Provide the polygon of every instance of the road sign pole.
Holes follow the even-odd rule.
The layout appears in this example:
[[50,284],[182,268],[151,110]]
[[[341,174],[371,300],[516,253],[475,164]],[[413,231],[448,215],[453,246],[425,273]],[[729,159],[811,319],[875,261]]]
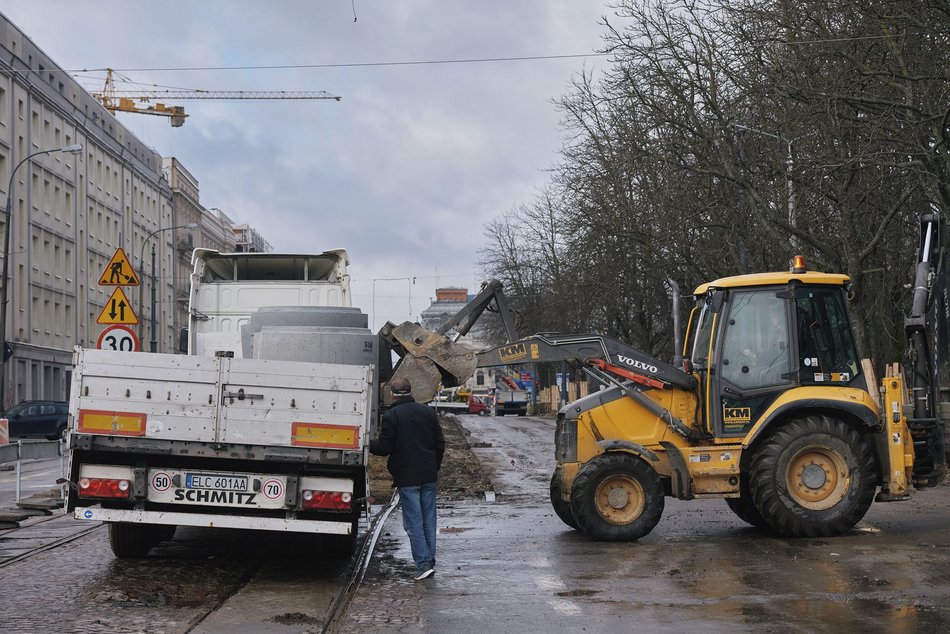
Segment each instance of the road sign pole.
[[151,246],[151,329],[150,352],[154,353],[157,352],[156,321],[156,277],[155,273],[156,259],[156,253],[154,241]]

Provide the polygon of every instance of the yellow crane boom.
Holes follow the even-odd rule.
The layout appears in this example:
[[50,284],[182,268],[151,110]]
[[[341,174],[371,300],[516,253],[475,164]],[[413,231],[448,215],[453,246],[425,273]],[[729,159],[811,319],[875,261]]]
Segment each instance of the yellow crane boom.
[[169,117],[172,127],[180,127],[187,116],[182,106],[170,106],[153,100],[161,99],[176,100],[331,100],[340,101],[341,97],[322,91],[249,91],[237,90],[217,91],[197,89],[171,89],[144,91],[138,90],[116,90],[112,69],[106,69],[107,73],[103,90],[90,92],[110,112],[128,112]]

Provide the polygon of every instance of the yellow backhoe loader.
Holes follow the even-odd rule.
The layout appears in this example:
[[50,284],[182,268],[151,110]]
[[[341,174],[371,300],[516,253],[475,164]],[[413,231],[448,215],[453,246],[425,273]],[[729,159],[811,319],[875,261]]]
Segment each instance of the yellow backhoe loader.
[[844,533],[862,519],[873,501],[907,500],[917,489],[938,484],[945,476],[944,436],[939,404],[940,358],[947,351],[947,259],[944,255],[944,227],[938,212],[924,214],[911,315],[905,321],[908,346],[903,371],[892,371],[876,386],[858,356],[846,302],[850,283],[846,275],[808,271],[803,258],[796,256],[790,271],[728,277],[700,285],[693,294],[695,302],[678,355],[671,365],[617,341],[600,335],[537,335],[478,354],[479,367],[567,360],[606,387],[560,409],[556,425],[556,466],[551,482],[551,502],[561,520],[597,540],[635,540],[648,534],[659,522],[667,495],[681,499],[722,498],[743,521],[785,536],[829,536]]

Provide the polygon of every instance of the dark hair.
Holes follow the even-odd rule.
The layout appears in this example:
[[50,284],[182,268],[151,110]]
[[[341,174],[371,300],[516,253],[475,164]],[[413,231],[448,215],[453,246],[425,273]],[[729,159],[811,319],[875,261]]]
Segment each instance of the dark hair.
[[390,389],[394,396],[405,396],[411,394],[411,385],[408,379],[402,378],[401,377],[393,380],[390,384]]

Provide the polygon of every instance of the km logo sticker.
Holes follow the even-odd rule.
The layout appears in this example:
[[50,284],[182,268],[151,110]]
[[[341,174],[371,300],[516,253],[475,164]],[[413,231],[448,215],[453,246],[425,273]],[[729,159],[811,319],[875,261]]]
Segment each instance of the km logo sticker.
[[501,361],[508,363],[516,362],[525,359],[528,355],[526,345],[523,343],[519,343],[504,347],[499,349],[499,354]]
[[723,421],[729,423],[745,423],[751,421],[751,408],[745,407],[723,407]]

